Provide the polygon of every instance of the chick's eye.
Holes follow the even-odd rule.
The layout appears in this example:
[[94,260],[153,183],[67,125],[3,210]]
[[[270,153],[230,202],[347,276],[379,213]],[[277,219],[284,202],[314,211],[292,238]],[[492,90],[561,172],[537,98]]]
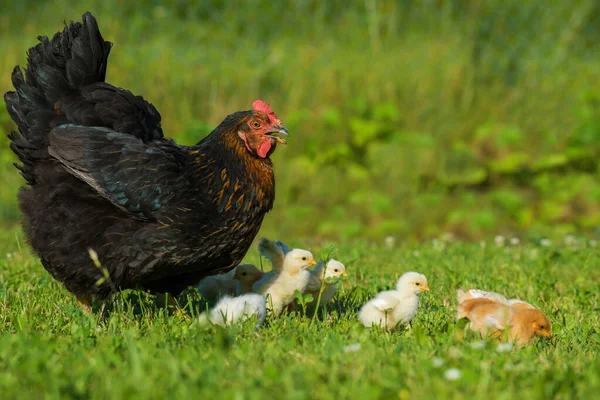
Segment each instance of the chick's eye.
[[416,282],[416,286],[420,286],[420,283],[418,282]]
[[250,123],[252,128],[257,129],[261,128],[262,125],[260,121],[256,120],[252,120]]
[[245,276],[248,274],[245,272],[243,272],[242,275]]
[[334,269],[334,273],[335,271],[336,273],[340,271],[338,269]]
[[302,260],[305,261],[306,261],[307,258],[306,257],[302,257]]

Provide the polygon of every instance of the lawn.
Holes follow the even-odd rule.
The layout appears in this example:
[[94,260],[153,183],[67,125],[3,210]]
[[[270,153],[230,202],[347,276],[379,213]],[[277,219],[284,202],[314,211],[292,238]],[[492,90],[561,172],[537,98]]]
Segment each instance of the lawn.
[[[180,297],[184,313],[169,313],[151,296],[131,291],[112,300],[102,315],[84,315],[70,295],[44,271],[38,259],[31,255],[18,228],[4,228],[0,234],[0,392],[4,398],[233,398],[237,399],[372,398],[492,398],[591,398],[600,391],[600,320],[598,311],[600,272],[597,259],[600,249],[585,241],[566,244],[528,243],[496,245],[493,241],[477,244],[425,242],[420,245],[398,244],[391,248],[379,243],[359,241],[332,243],[311,243],[305,247],[322,256],[335,249],[335,257],[346,264],[349,275],[327,315],[309,316],[294,314],[268,320],[258,332],[249,325],[227,329],[198,327],[193,321],[203,303],[191,292]],[[498,348],[495,342],[483,343],[454,322],[457,288],[484,288],[524,299],[542,308],[552,321],[554,337],[519,350]],[[411,328],[389,333],[364,328],[356,320],[357,309],[376,291],[393,287],[396,280],[407,269],[426,274],[432,291],[423,295],[420,308]],[[259,263],[257,249],[252,248],[245,261]],[[294,246],[306,245],[303,240],[288,240]]]

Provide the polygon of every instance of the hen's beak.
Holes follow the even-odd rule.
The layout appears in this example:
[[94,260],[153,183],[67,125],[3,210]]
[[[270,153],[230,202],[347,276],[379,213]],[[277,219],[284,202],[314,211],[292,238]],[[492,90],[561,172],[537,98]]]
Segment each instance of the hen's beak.
[[281,125],[274,125],[272,130],[268,132],[271,135],[270,138],[275,141],[282,144],[287,144],[287,141],[280,137],[272,135],[275,134],[280,134],[284,135],[289,136],[289,132]]
[[421,291],[430,291],[430,289],[428,285],[425,285],[421,287]]

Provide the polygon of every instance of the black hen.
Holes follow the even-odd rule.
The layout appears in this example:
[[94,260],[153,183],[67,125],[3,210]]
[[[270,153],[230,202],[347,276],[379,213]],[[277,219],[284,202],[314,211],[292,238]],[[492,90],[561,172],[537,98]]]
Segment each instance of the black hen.
[[[108,56],[112,44],[103,40],[94,17],[86,12],[81,23],[71,23],[51,39],[40,37],[40,44],[29,50],[25,78],[18,66],[11,75],[15,91],[5,94],[6,108],[20,130],[11,134],[11,147],[22,163],[17,165],[28,184],[20,190],[19,199],[24,216],[24,229],[29,242],[47,270],[81,300],[87,303],[93,294],[104,298],[114,290],[144,288],[156,293],[167,292],[176,295],[205,276],[231,269],[241,261],[250,246],[274,200],[274,177],[270,156],[277,144],[286,142],[272,133],[287,133],[269,106],[257,99],[252,110],[232,113],[209,135],[194,146],[181,146],[164,138],[157,110],[142,98],[104,82]],[[104,273],[90,260],[89,249],[95,250],[102,265],[109,272],[110,280],[98,284]]]

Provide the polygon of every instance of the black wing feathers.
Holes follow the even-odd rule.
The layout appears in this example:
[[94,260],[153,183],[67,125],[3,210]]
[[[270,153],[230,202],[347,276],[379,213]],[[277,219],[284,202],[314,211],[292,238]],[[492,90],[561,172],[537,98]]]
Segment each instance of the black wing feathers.
[[185,174],[181,173],[185,166],[182,162],[185,150],[168,142],[149,146],[133,136],[116,132],[107,128],[70,125],[62,125],[52,130],[49,136],[50,142],[49,153],[63,164],[69,172],[88,184],[97,192],[119,208],[138,218],[154,220],[163,211],[165,207],[177,194],[172,189],[183,190],[187,187]]

